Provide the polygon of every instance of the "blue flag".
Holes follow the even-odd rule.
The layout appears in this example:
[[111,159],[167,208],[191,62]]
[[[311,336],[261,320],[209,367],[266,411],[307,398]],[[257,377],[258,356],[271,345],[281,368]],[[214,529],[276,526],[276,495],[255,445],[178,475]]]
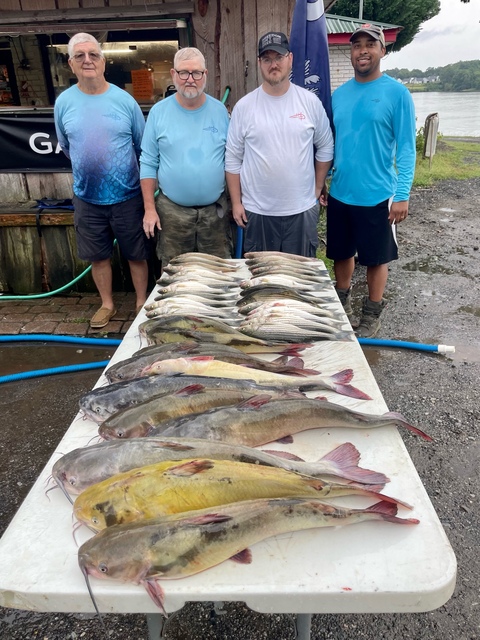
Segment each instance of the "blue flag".
[[293,16],[290,38],[290,47],[293,54],[293,65],[291,78],[292,82],[315,93],[321,101],[331,123],[332,121],[330,75],[327,32],[323,0],[296,0]]

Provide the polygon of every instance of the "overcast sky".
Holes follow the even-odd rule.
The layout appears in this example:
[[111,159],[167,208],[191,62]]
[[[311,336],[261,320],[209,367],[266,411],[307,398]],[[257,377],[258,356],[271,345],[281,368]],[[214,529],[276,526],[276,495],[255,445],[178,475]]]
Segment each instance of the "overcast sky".
[[429,67],[438,67],[461,61],[480,59],[480,0],[470,0],[470,3],[464,3],[459,0],[441,0],[441,9],[438,15],[421,25],[421,29],[412,42],[396,53],[390,54],[383,59],[382,69],[400,68],[425,70]]

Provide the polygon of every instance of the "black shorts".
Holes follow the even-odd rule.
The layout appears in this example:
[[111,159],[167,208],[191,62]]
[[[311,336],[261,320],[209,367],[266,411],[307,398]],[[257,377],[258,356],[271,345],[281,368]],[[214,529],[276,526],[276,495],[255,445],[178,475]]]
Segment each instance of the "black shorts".
[[246,211],[247,219],[248,220],[244,235],[244,252],[259,251],[277,251],[310,257],[315,257],[319,242],[318,235],[319,205],[315,204],[311,209],[301,213],[285,216],[274,216],[262,215]]
[[123,257],[128,260],[139,261],[147,259],[149,255],[149,245],[148,240],[143,230],[144,207],[142,195],[140,194],[126,201],[110,205],[98,205],[86,202],[74,196],[73,200],[74,208],[74,222],[76,234],[78,254],[80,258],[92,262],[111,258],[114,238],[116,238]]
[[334,260],[345,260],[353,257],[357,252],[359,264],[366,266],[375,266],[387,263],[398,258],[398,249],[396,240],[395,225],[391,225],[388,219],[389,213],[389,200],[385,200],[377,205],[368,207],[351,205],[342,202],[329,195],[327,211],[327,258]]

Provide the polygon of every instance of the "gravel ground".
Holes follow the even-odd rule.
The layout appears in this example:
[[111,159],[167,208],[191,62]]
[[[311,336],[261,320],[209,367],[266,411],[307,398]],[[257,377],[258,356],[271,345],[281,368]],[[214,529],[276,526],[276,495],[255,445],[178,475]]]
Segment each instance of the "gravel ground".
[[[456,346],[456,354],[446,357],[409,350],[365,348],[365,353],[389,408],[405,414],[435,439],[431,444],[401,431],[406,445],[454,549],[458,563],[457,587],[452,598],[441,608],[425,614],[342,615],[313,616],[311,640],[392,639],[443,640],[446,636],[461,640],[480,639],[479,503],[480,405],[478,381],[480,377],[480,298],[478,293],[480,234],[477,224],[480,195],[480,178],[467,181],[444,181],[432,188],[413,192],[409,217],[399,228],[400,259],[391,265],[387,294],[388,302],[380,337]],[[31,380],[0,388],[0,405],[4,419],[0,442],[3,452],[0,473],[1,532],[6,526],[76,412],[77,398],[94,385],[98,371],[75,375],[66,398],[48,379]],[[292,640],[295,636],[291,616],[256,614],[240,603],[225,604],[226,615],[216,615],[209,604],[188,604],[168,625],[164,636],[170,640]],[[0,609],[0,637],[5,640],[26,639],[55,640],[95,640],[102,635],[98,620],[91,615],[40,614]],[[106,616],[105,620],[111,640],[147,640],[147,626],[143,616]],[[365,291],[365,270],[357,268],[353,303],[359,306]],[[41,437],[18,439],[18,433],[41,428]],[[56,401],[47,405],[42,398],[54,396]]]

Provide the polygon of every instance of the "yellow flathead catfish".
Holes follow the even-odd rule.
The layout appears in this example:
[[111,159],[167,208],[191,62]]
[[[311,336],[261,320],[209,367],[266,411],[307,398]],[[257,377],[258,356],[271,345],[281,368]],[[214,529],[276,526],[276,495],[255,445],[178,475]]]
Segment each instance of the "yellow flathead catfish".
[[289,497],[322,498],[358,494],[410,507],[393,498],[353,485],[328,482],[282,469],[263,467],[257,465],[233,461],[199,458],[179,461],[167,461],[150,465],[117,475],[89,487],[76,498],[74,505],[74,513],[77,519],[93,530],[98,531],[109,526],[242,501],[261,498]]

